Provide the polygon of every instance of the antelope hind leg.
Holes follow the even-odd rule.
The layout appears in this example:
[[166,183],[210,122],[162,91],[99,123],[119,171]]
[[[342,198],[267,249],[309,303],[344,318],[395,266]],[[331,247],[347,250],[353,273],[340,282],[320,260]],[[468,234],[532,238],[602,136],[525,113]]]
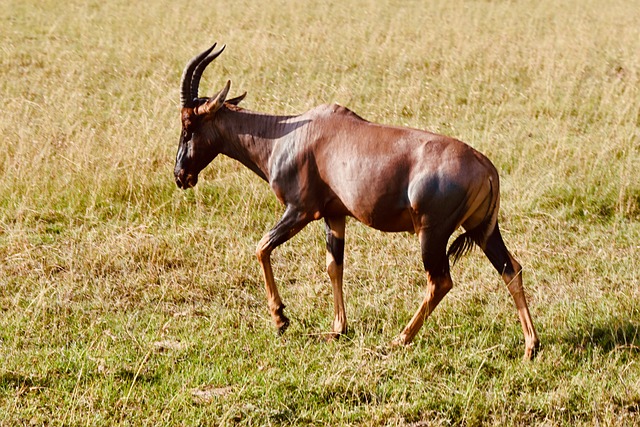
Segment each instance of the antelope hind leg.
[[496,270],[500,273],[515,303],[525,339],[525,346],[524,359],[529,360],[534,357],[539,348],[540,344],[529,310],[526,300],[522,280],[522,267],[508,251],[501,236],[497,222],[494,230],[488,238],[485,246],[484,251]]
[[407,325],[396,339],[391,344],[395,346],[400,345],[406,345],[410,344],[425,321],[448,292],[452,288],[453,284],[451,279],[448,273],[442,277],[434,278],[427,272],[428,283],[427,284],[427,294],[421,305]]
[[428,236],[427,228],[418,231],[421,246],[423,263],[427,276],[427,294],[422,303],[410,321],[397,338],[392,343],[392,345],[407,345],[412,341],[424,322],[453,286],[449,271],[449,264],[446,252],[446,238],[433,234]]

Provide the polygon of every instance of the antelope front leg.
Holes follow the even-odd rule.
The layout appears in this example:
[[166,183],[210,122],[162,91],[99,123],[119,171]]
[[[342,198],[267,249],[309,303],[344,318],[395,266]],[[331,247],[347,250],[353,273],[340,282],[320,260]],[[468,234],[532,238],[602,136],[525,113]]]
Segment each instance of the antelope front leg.
[[269,241],[269,233],[260,240],[257,249],[257,256],[262,269],[263,277],[265,285],[268,307],[272,318],[280,334],[284,333],[288,327],[290,322],[283,312],[285,305],[283,304],[276,286],[271,265],[270,258],[271,250],[268,245]]
[[326,254],[326,269],[331,281],[333,291],[334,303],[334,319],[332,325],[332,333],[328,335],[328,339],[334,339],[347,332],[347,322],[342,290],[343,276],[344,243],[345,221],[345,217],[337,218],[325,218],[326,240],[327,253]]
[[288,206],[283,216],[280,220],[260,241],[257,247],[256,254],[262,269],[265,286],[268,305],[271,316],[280,334],[284,333],[289,325],[289,320],[283,313],[285,306],[282,302],[276,286],[271,265],[270,258],[271,252],[278,246],[288,240],[300,231],[308,222],[304,216],[294,209]]

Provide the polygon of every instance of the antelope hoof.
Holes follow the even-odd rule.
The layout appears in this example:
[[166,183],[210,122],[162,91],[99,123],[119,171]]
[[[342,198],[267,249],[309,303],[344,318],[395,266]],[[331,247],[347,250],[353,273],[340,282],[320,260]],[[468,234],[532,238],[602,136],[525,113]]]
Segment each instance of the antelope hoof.
[[540,345],[539,341],[537,341],[531,345],[526,346],[524,355],[523,360],[528,361],[532,360],[537,354],[539,350],[540,346]]
[[278,335],[280,336],[284,334],[288,327],[289,327],[290,323],[289,319],[286,316],[282,315],[280,319],[276,322],[276,326],[278,331]]
[[346,335],[347,331],[347,327],[346,322],[342,321],[334,320],[332,323],[332,331],[328,336],[327,340],[333,340],[338,338],[342,335]]
[[411,342],[411,341],[406,335],[402,334],[401,335],[395,338],[389,345],[393,348],[403,347],[408,346]]
[[331,332],[324,335],[324,340],[327,342],[335,341],[339,339],[341,336],[346,335],[347,331],[346,327],[336,331],[335,329]]
[[278,335],[283,335],[285,331],[286,331],[290,324],[290,320],[283,314],[284,306],[280,306],[276,311],[272,313],[273,320],[278,330]]
[[340,337],[340,333],[335,332],[331,332],[329,333],[323,334],[323,338],[325,342],[331,342],[335,341]]

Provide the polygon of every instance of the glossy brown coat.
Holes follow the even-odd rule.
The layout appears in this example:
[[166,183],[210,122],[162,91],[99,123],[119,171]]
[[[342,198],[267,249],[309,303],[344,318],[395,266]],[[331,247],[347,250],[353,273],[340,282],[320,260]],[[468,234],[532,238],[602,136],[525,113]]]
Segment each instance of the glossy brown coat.
[[[205,68],[224,48],[212,53],[214,46],[190,60],[182,76],[182,132],[174,172],[177,185],[186,189],[196,184],[199,172],[220,153],[236,159],[269,183],[276,196],[286,208],[283,216],[258,244],[257,255],[262,268],[270,314],[281,333],[289,324],[273,276],[269,255],[275,248],[292,237],[311,221],[325,218],[327,237],[327,269],[334,291],[334,319],[330,338],[346,333],[347,323],[342,290],[342,282],[345,218],[349,216],[380,231],[417,233],[421,247],[423,263],[427,277],[427,294],[420,308],[394,342],[399,345],[410,343],[426,319],[452,286],[449,270],[449,257],[456,259],[475,243],[480,247],[503,278],[515,302],[525,337],[525,358],[532,358],[539,344],[523,292],[520,266],[504,245],[497,222],[499,206],[499,178],[496,169],[485,156],[459,140],[419,130],[371,123],[340,105],[322,105],[298,116],[279,116],[252,112],[236,106],[245,96],[227,100],[230,82],[213,98],[199,98],[197,85]],[[447,241],[461,225],[466,231],[456,238],[447,251]]]

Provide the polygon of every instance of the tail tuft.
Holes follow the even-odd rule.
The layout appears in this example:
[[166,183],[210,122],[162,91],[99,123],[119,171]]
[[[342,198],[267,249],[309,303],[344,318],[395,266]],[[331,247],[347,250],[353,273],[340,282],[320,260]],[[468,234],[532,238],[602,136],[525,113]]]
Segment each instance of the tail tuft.
[[470,231],[465,232],[456,238],[452,243],[449,248],[447,252],[447,257],[452,259],[453,266],[460,258],[468,253],[473,249],[475,241],[478,237],[473,234],[477,234],[478,228]]

